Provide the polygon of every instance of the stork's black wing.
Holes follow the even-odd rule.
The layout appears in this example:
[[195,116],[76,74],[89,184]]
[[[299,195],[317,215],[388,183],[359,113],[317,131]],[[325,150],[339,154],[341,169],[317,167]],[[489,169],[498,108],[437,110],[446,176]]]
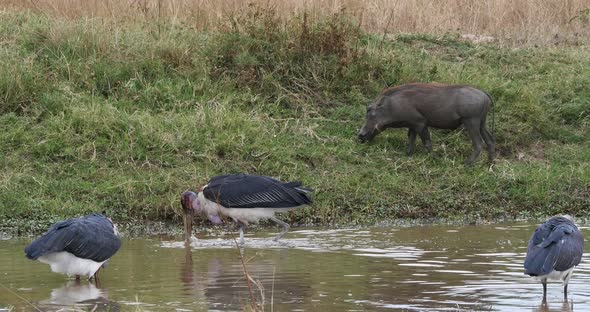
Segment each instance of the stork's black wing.
[[578,265],[581,261],[583,253],[584,245],[584,240],[582,236],[580,231],[573,224],[566,229],[561,249],[559,255],[556,260],[554,267],[556,271],[563,271]]
[[533,276],[538,276],[548,274],[553,270],[564,271],[580,263],[583,252],[583,248],[584,240],[578,228],[568,219],[561,217],[556,217],[549,220],[537,228],[529,242],[527,254],[524,264],[526,274]]
[[300,182],[289,182],[285,183],[270,177],[264,176],[241,174],[232,174],[212,178],[203,192],[204,196],[209,200],[228,208],[290,208],[310,204],[312,200],[309,193],[313,190],[308,188],[302,187]]
[[62,221],[55,224],[43,235],[38,238],[25,248],[25,253],[28,258],[34,260],[48,253],[66,251],[80,258],[93,260],[99,262],[105,261],[117,252],[120,247],[121,242],[118,236],[114,234],[113,226],[110,220],[103,216],[98,214],[92,214],[84,217]]

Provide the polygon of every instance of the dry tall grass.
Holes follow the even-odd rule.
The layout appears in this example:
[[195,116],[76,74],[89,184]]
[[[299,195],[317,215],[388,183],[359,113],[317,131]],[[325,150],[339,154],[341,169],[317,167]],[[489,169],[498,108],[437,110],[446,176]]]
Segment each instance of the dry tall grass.
[[27,0],[0,0],[0,7],[16,9],[30,9],[65,18],[100,17],[118,21],[157,20],[161,23],[183,23],[199,29],[215,29],[230,22],[231,17],[243,11],[250,5],[273,6],[285,18],[289,18],[305,10],[310,18],[316,18],[342,11],[346,11],[358,21],[366,31],[383,33],[418,32],[439,34],[449,32],[492,36],[503,42],[510,42],[520,44],[578,43],[587,41],[590,36],[590,0],[381,0],[265,0],[244,1],[240,0]]
[[449,32],[492,36],[503,42],[510,42],[519,44],[578,43],[587,41],[590,36],[590,0],[563,0],[559,1],[545,0],[391,0],[261,0],[248,1],[234,0],[27,0],[0,0],[0,6],[6,7],[31,9],[66,18],[77,18],[83,16],[101,17],[124,21],[144,20],[187,24],[199,29],[214,29],[230,21],[231,17],[243,11],[250,5],[272,6],[285,18],[289,18],[305,10],[311,19],[341,11],[345,11],[355,18],[368,31],[383,33],[418,32],[439,34]]

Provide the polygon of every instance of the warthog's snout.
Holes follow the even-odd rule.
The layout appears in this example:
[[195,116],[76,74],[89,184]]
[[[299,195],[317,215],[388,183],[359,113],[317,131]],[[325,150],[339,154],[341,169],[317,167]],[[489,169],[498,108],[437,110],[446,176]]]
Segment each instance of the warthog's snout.
[[366,134],[364,134],[358,133],[357,137],[360,142],[360,143],[364,143],[368,142],[368,139]]
[[358,130],[357,134],[357,138],[361,143],[365,143],[366,141],[366,134],[363,133],[363,129],[362,128]]
[[357,137],[360,142],[363,143],[369,142],[374,136],[374,134],[370,132],[366,131],[362,131],[364,130],[364,128],[358,131]]

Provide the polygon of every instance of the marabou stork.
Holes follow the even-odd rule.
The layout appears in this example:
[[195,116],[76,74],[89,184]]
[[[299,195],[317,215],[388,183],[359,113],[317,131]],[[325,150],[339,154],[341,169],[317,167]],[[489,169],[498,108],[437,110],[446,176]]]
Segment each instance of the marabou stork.
[[243,227],[250,222],[257,222],[261,219],[269,219],[282,226],[284,230],[273,239],[277,241],[287,233],[289,228],[288,224],[274,217],[275,213],[290,210],[313,203],[310,194],[313,190],[302,186],[300,182],[283,182],[267,176],[240,174],[232,174],[213,177],[205,186],[200,189],[198,195],[190,191],[182,192],[181,201],[185,214],[185,236],[189,240],[192,232],[192,221],[194,213],[206,215],[210,221],[216,224],[221,223],[220,215],[229,216],[239,225],[240,243],[244,243]]
[[93,213],[82,217],[58,222],[51,226],[48,231],[25,248],[25,253],[27,258],[49,264],[53,272],[65,274],[69,276],[75,275],[78,281],[83,274],[91,279],[109,258],[113,256],[122,245],[116,227],[109,218],[97,213]]
[[541,281],[543,288],[543,302],[546,303],[547,280],[562,280],[564,287],[564,299],[567,300],[567,287],[573,271],[574,267],[580,263],[584,247],[584,239],[581,233],[574,223],[572,217],[568,215],[564,215],[551,218],[536,229],[528,243],[528,250],[524,264],[525,274],[532,276]]

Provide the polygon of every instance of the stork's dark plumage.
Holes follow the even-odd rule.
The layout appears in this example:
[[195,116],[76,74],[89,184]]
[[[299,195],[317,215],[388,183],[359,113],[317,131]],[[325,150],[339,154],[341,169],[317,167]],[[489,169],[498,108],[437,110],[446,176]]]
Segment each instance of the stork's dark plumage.
[[539,226],[535,231],[529,241],[527,255],[524,263],[525,273],[542,281],[543,287],[543,302],[546,302],[546,284],[548,279],[553,280],[561,280],[564,285],[564,298],[567,299],[567,286],[572,274],[574,267],[580,263],[583,252],[584,244],[583,236],[569,215],[565,215],[560,217],[554,217]]
[[192,230],[192,217],[194,213],[206,215],[212,223],[221,223],[220,215],[228,216],[238,223],[240,230],[240,242],[243,243],[243,226],[251,222],[257,222],[261,219],[269,219],[284,227],[283,231],[274,238],[275,241],[281,238],[290,229],[288,224],[274,217],[275,213],[289,210],[313,203],[310,195],[311,189],[302,187],[300,182],[283,182],[267,176],[240,174],[231,174],[212,178],[200,191],[198,195],[193,192],[187,191],[182,194],[181,201],[185,211],[185,224],[186,238],[190,237]]
[[116,227],[108,217],[94,213],[86,216],[58,222],[51,226],[48,231],[25,248],[25,253],[27,258],[49,264],[53,272],[65,274],[69,276],[75,275],[78,280],[81,274],[91,278],[105,262],[117,252],[121,245]]

